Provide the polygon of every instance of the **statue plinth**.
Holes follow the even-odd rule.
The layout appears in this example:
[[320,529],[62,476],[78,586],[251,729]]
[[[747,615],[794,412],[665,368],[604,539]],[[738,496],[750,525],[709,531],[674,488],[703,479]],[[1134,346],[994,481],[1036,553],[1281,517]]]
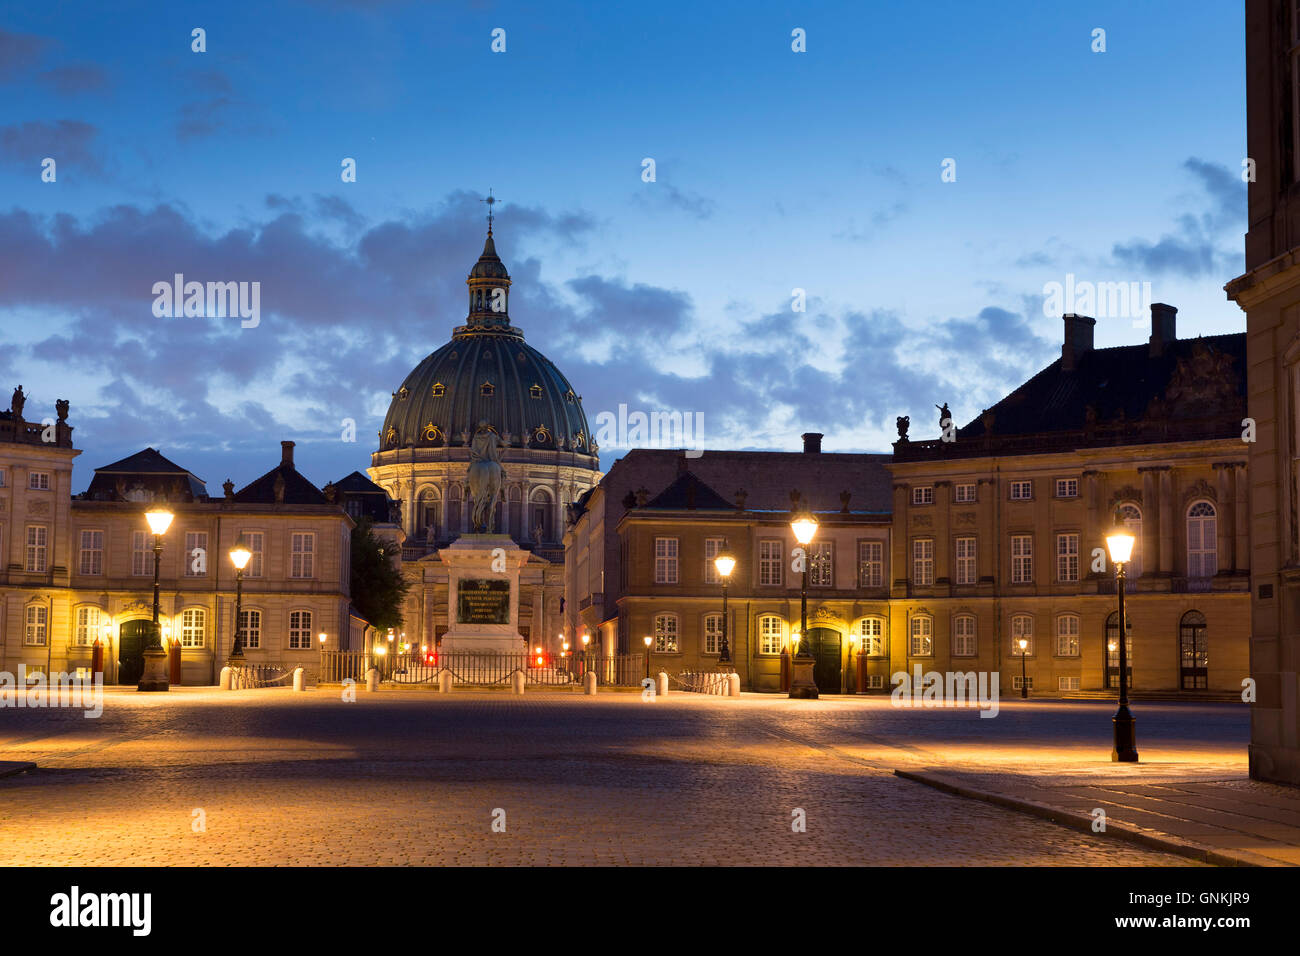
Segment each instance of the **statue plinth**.
[[449,546],[438,551],[438,557],[448,568],[448,630],[441,642],[441,653],[520,654],[528,650],[518,628],[519,572],[530,556],[506,534],[464,534]]

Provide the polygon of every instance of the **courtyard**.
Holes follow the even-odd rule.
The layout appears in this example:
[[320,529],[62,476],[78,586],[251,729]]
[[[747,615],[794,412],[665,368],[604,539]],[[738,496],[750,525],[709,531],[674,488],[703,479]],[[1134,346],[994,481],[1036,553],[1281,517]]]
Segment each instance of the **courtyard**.
[[37,769],[0,777],[0,865],[807,865],[1186,866],[1195,861],[936,789],[895,773],[954,772],[992,777],[1026,767],[1063,776],[1101,774],[1142,786],[1177,779],[1189,769],[1224,781],[1244,780],[1248,710],[1240,705],[1142,702],[1135,707],[1143,763],[1118,768],[1109,761],[1113,704],[1103,701],[1003,700],[997,718],[980,718],[978,710],[893,708],[888,697],[827,697],[812,702],[750,693],[736,699],[677,693],[650,702],[633,693],[574,694],[381,690],[345,702],[339,689],[226,691],[181,687],[160,695],[109,688],[99,719],[72,709],[0,709],[0,768],[30,761]]

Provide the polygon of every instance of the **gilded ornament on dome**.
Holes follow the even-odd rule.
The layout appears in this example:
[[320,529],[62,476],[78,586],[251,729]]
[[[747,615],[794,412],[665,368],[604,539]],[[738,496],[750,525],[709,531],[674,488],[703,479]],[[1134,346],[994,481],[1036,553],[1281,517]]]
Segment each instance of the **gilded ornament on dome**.
[[433,397],[442,397],[445,392],[445,384],[439,382],[432,385],[431,390]]
[[538,442],[545,443],[551,440],[551,434],[547,428],[543,425],[539,425],[534,432],[535,437]]
[[421,436],[423,440],[431,442],[440,440],[444,437],[441,429],[436,424],[429,422],[424,426]]

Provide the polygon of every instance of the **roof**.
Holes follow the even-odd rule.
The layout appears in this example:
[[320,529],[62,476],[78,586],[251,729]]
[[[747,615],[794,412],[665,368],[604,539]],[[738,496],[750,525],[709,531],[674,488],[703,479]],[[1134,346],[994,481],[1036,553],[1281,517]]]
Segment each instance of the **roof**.
[[642,507],[648,509],[683,510],[719,510],[734,511],[738,510],[736,504],[725,499],[691,472],[687,471],[682,474],[666,488]]
[[130,478],[137,479],[138,483],[155,492],[165,488],[169,489],[168,494],[177,494],[176,482],[180,483],[179,494],[184,495],[186,490],[193,499],[207,498],[206,486],[203,480],[185,468],[171,461],[154,448],[149,447],[116,462],[94,469],[94,475],[86,493],[88,497],[104,500],[106,496],[116,496],[119,488]]
[[111,474],[126,474],[141,475],[145,474],[182,475],[193,475],[190,471],[169,460],[154,448],[149,447],[116,462],[94,469],[96,473]]
[[235,493],[234,500],[241,503],[278,503],[275,491],[277,476],[282,477],[284,482],[284,493],[283,504],[327,504],[326,498],[318,488],[296,471],[292,464],[282,463]]
[[387,492],[359,471],[355,471],[333,484],[339,493],[354,494],[381,494],[387,497]]

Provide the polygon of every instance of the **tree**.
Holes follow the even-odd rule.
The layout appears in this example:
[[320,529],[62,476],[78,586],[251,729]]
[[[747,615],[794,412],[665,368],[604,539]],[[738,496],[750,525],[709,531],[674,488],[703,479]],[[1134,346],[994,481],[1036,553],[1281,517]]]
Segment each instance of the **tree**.
[[405,579],[393,559],[400,556],[400,545],[393,542],[386,542],[374,533],[372,518],[361,516],[351,535],[351,586],[352,602],[364,618],[378,630],[399,629],[403,623],[402,606],[410,582]]

